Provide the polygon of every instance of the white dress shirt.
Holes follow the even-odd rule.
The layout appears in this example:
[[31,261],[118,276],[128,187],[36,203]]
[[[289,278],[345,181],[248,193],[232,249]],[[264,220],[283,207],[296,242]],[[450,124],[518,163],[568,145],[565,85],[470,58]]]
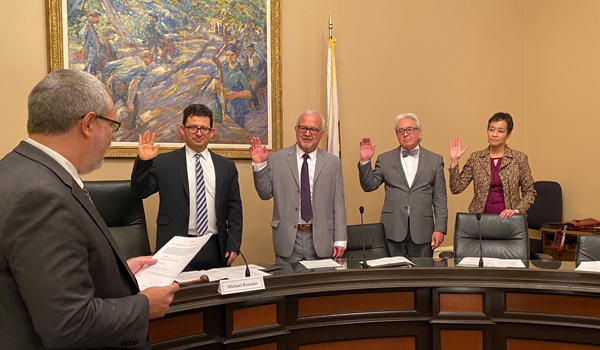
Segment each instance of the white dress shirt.
[[[311,209],[313,205],[313,199],[312,201],[313,193],[314,176],[315,170],[317,152],[318,148],[308,154],[309,158],[307,160],[309,179],[310,190],[311,202]],[[301,175],[301,171],[304,161],[303,155],[306,153],[296,144],[296,149],[298,172],[298,179],[302,185]],[[311,224],[312,220],[305,222],[301,217],[301,210],[298,211],[298,224]],[[298,208],[301,208],[301,196],[300,199]]]
[[[215,202],[216,181],[215,168],[208,148],[200,153],[200,161],[202,166],[205,185],[206,204],[208,216],[208,224],[207,235],[218,233]],[[188,231],[188,235],[198,236],[196,225],[197,208],[196,203],[196,160],[195,158],[196,152],[186,145],[186,161],[189,191],[189,203],[190,211]]]
[[[409,187],[412,187],[417,170],[418,169],[419,153],[405,157],[402,156],[402,151],[406,149],[401,147],[400,159]],[[364,165],[370,162],[370,160],[365,162],[361,161],[360,162],[361,165]],[[414,148],[419,150],[419,144]]]
[[83,189],[84,185],[74,165],[64,157],[55,151],[48,147],[41,144],[30,138],[27,138],[25,141],[44,152],[52,158],[57,162],[72,176],[79,186]]
[[[419,153],[413,155],[409,155],[403,158],[402,151],[407,151],[401,147],[400,158],[402,165],[409,187],[412,187],[414,180],[418,167],[419,157]],[[413,149],[419,150],[419,144]]]
[[[407,150],[401,147],[400,159],[409,187],[413,187],[412,186],[418,167],[419,157],[420,149],[418,144],[414,149],[419,150],[416,154],[403,157],[402,152]],[[408,211],[408,217],[410,217],[410,204],[407,209]]]
[[[309,178],[311,198],[311,207],[313,202],[312,197],[313,199],[314,178],[318,148],[309,154],[309,158],[307,159]],[[301,183],[301,171],[304,160],[303,156],[305,153],[296,143],[296,151],[298,171],[298,179]],[[255,173],[263,169],[267,166],[267,162],[260,163],[252,163]],[[312,220],[305,222],[301,217],[301,210],[298,210],[298,224],[311,224]],[[334,246],[346,248],[347,241],[335,241]],[[298,208],[301,208],[301,196],[298,204]]]

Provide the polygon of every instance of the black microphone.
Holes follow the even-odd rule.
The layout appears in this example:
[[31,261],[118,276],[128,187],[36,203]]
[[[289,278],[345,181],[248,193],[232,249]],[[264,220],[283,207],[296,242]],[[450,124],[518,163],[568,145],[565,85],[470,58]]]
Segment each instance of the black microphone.
[[[363,255],[363,269],[367,269],[368,267],[366,259],[365,239],[365,235],[364,228],[360,227],[362,228],[362,235]],[[363,218],[364,208],[365,207],[361,206],[359,207],[359,211],[361,215],[361,226],[365,225],[364,224]]]
[[480,252],[479,267],[484,267],[483,255],[482,244],[482,237],[480,227],[481,215],[480,213],[476,213],[476,217],[478,222],[478,229],[480,248]]
[[220,222],[216,222],[218,227],[223,229],[229,236],[237,248],[244,261],[246,267],[245,276],[246,277],[250,277],[250,273],[249,266],[245,257],[243,254],[239,245],[235,239],[231,234],[229,231],[229,226],[227,226]]

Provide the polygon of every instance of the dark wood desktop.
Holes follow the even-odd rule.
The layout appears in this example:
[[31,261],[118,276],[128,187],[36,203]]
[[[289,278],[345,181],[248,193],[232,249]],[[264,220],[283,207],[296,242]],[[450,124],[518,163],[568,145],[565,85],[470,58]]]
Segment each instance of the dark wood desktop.
[[574,272],[574,262],[525,262],[527,269],[471,268],[454,267],[454,261],[437,261],[429,259],[415,259],[418,267],[400,268],[361,269],[358,261],[349,261],[345,270],[306,270],[301,264],[285,264],[265,280],[266,289],[262,291],[224,296],[217,294],[217,283],[182,286],[165,318],[150,322],[149,334],[153,349],[226,349],[271,350],[279,349],[320,350],[455,349],[550,350],[600,350],[600,274]]

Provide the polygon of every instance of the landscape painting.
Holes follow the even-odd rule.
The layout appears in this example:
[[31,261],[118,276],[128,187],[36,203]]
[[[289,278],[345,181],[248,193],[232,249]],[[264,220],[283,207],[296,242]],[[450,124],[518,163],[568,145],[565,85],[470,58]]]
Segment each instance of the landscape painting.
[[281,81],[279,11],[279,0],[48,0],[49,61],[50,69],[70,68],[89,72],[103,82],[113,99],[121,127],[114,137],[109,156],[131,157],[136,155],[138,135],[147,130],[155,133],[163,152],[180,147],[183,140],[178,127],[182,122],[182,110],[192,103],[204,103],[213,111],[215,134],[209,148],[231,158],[247,158],[251,137],[257,137],[272,150],[281,149]]

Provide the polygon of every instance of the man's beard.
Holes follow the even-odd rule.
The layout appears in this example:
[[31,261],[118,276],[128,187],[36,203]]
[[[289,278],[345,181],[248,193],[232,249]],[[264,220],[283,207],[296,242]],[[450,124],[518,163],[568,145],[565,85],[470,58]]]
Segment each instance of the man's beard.
[[104,146],[107,142],[106,136],[102,136],[93,144],[88,153],[88,155],[85,159],[79,174],[87,174],[92,172],[102,167],[105,153],[108,151],[109,147]]

